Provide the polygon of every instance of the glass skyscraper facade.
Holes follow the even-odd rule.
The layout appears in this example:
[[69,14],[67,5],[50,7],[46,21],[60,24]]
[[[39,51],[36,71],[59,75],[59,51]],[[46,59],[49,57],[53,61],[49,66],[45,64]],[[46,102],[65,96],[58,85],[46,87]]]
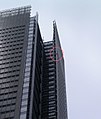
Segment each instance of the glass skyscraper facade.
[[68,119],[67,114],[66,94],[65,79],[64,61],[63,57],[63,53],[61,49],[61,45],[59,39],[57,28],[55,21],[53,23],[53,41],[43,42],[41,35],[40,30],[38,23],[38,17],[37,13],[36,16],[32,17],[30,15],[31,10],[31,6],[26,6],[24,7],[16,8],[8,10],[1,11],[0,14],[0,119]]

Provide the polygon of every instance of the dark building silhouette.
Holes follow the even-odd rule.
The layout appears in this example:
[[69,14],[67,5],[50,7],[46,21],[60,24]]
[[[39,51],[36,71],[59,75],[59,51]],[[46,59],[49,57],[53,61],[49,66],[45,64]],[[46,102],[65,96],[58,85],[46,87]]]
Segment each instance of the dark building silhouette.
[[1,11],[0,14],[0,119],[67,119],[67,110],[66,97],[65,76],[64,63],[63,54],[61,49],[61,45],[59,39],[57,28],[55,21],[53,23],[53,40],[48,42],[43,42],[41,35],[40,30],[38,23],[38,17],[37,13],[36,16],[32,17],[30,16],[31,6],[27,6],[25,7],[17,8],[9,10]]

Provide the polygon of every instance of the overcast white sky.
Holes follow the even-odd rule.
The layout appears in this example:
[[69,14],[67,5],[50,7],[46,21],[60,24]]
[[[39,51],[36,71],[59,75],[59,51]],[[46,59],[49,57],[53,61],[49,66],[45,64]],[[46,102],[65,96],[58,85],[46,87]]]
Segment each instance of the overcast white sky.
[[66,68],[66,81],[67,87],[68,109],[68,115],[69,119],[101,119],[101,0],[0,0],[0,10],[5,9],[22,6],[28,5],[32,5],[32,14],[35,15],[36,11],[39,13],[39,22],[41,30],[42,36],[46,40],[51,40],[52,38],[52,21],[55,19],[57,23],[61,42],[62,43],[62,47],[64,51]]

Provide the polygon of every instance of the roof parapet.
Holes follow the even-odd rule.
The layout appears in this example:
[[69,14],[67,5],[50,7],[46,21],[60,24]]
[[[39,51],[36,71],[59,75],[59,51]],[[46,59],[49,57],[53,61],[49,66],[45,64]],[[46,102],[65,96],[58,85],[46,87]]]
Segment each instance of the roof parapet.
[[3,17],[13,16],[19,14],[30,13],[31,9],[31,6],[29,5],[27,6],[21,7],[9,9],[7,10],[0,11],[0,16]]

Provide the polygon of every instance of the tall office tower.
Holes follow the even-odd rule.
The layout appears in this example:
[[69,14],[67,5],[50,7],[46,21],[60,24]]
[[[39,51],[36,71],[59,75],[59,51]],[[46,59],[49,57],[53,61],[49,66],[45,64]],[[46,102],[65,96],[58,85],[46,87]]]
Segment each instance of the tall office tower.
[[63,58],[57,30],[56,24],[54,21],[53,26],[53,40],[49,42],[43,42],[40,31],[38,23],[38,15],[37,15],[33,17],[30,16],[31,7],[29,6],[25,6],[27,7],[23,7],[2,11],[0,13],[0,119],[67,119],[67,111],[65,85],[64,62]]
[[43,68],[42,89],[42,107],[41,105],[42,111],[42,119],[67,119],[67,115],[66,98],[65,79],[64,62],[63,56],[63,52],[61,48],[61,47],[57,30],[57,27],[55,21],[53,23],[53,40],[48,42],[44,42],[43,59]]

